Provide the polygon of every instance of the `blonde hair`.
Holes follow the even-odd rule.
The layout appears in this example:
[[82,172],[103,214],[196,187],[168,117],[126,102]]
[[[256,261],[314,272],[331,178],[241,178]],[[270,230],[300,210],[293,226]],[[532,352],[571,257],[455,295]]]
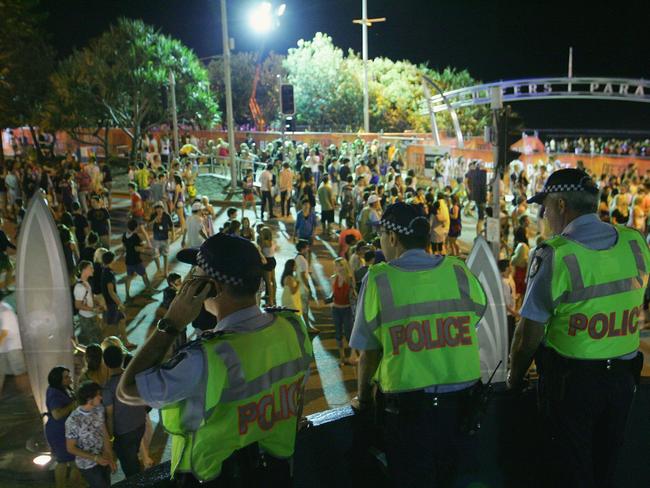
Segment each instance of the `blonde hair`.
[[341,257],[339,257],[334,260],[335,265],[336,264],[340,264],[344,271],[346,277],[349,282],[354,283],[354,276],[352,272],[352,270],[347,260]]
[[123,352],[128,352],[120,338],[116,336],[109,336],[105,338],[104,338],[101,344],[100,345],[102,349],[103,350],[104,350],[110,346],[116,346],[123,350]]
[[108,253],[108,249],[103,247],[101,247],[96,249],[93,258],[94,263],[102,264],[102,260],[103,256],[107,251]]

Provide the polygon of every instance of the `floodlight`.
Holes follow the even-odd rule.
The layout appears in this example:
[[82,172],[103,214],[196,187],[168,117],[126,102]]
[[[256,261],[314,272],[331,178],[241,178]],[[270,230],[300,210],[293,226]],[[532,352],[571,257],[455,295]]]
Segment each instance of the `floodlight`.
[[33,463],[39,466],[45,466],[51,462],[53,458],[49,455],[38,455],[40,456],[36,456],[33,460]]
[[261,3],[252,8],[249,14],[249,23],[251,28],[256,32],[262,34],[269,32],[274,26],[275,19],[272,10],[272,5],[268,2],[261,2]]

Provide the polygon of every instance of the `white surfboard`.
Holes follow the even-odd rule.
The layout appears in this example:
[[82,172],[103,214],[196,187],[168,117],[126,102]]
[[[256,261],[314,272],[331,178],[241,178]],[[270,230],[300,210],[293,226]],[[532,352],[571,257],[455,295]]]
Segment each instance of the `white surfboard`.
[[18,241],[16,265],[16,301],[20,332],[27,369],[34,398],[40,412],[46,412],[45,399],[48,372],[55,366],[62,365],[73,371],[73,348],[70,340],[73,334],[73,318],[72,303],[68,272],[58,231],[54,220],[46,202],[39,193],[33,197],[29,204],[22,224]]
[[500,382],[505,381],[507,372],[508,345],[507,322],[505,303],[501,281],[501,277],[490,244],[480,235],[475,241],[467,260],[467,265],[481,283],[487,296],[487,306],[486,311],[478,327],[478,336],[480,351],[482,379],[486,382],[501,360],[502,363],[494,377],[494,382]]

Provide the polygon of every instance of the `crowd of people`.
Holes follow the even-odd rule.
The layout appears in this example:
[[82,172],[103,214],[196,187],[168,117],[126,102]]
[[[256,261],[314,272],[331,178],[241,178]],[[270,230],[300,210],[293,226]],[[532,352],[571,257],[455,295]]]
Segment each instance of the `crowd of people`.
[[[78,470],[91,486],[108,486],[107,472],[115,467],[115,455],[127,477],[152,463],[148,447],[151,426],[146,409],[123,405],[114,394],[118,380],[136,344],[129,341],[126,328],[125,305],[132,300],[132,279],[142,278],[145,296],[157,293],[145,266],[152,260],[167,285],[155,318],[162,317],[187,277],[171,271],[170,244],[180,238],[182,247],[198,247],[216,233],[245,238],[256,245],[265,271],[256,302],[296,310],[302,315],[311,335],[319,333],[310,310],[316,297],[312,276],[315,238],[337,242],[337,254],[326,303],[330,304],[340,365],[355,365],[359,354],[349,347],[360,286],[370,266],[384,261],[378,230],[384,209],[396,202],[410,203],[430,222],[429,252],[435,255],[464,256],[460,243],[464,217],[475,216],[477,235],[485,232],[484,218],[492,215],[491,184],[484,162],[442,156],[437,159],[432,176],[425,176],[405,167],[399,147],[358,140],[324,149],[318,146],[278,140],[259,147],[250,140],[240,146],[239,156],[251,163],[241,180],[242,206],[226,208],[227,221],[217,226],[217,212],[208,197],[196,194],[196,158],[161,159],[159,151],[166,151],[151,140],[144,146],[143,159],[128,168],[129,213],[125,231],[118,242],[113,237],[111,167],[92,158],[83,166],[70,154],[57,166],[40,165],[18,156],[3,169],[0,179],[0,200],[4,217],[19,229],[25,210],[25,203],[38,191],[46,198],[58,225],[71,282],[76,319],[75,345],[84,358],[83,372],[54,368],[48,378],[48,439],[58,461],[56,486],[63,486]],[[530,209],[526,198],[540,191],[555,165],[542,163],[526,167],[514,162],[505,173],[500,204],[502,249],[499,262],[511,335],[526,289],[526,279],[532,249],[548,236],[537,220],[537,205]],[[601,190],[598,213],[603,221],[632,227],[647,235],[650,212],[650,176],[631,165],[621,175],[591,175]],[[276,229],[279,221],[284,221],[297,252],[280,267],[276,266]],[[14,237],[0,231],[0,279],[6,290],[11,278],[12,262],[8,255]],[[193,323],[198,332],[214,328],[215,318],[204,312]],[[124,301],[117,291],[117,264],[121,259],[126,269]],[[180,347],[188,338],[183,335],[174,348]],[[72,380],[81,387],[73,393]]]
[[567,153],[578,154],[636,156],[643,157],[650,155],[650,139],[637,140],[631,139],[606,138],[598,137],[586,137],[556,139],[554,137],[544,141],[545,148],[547,153]]

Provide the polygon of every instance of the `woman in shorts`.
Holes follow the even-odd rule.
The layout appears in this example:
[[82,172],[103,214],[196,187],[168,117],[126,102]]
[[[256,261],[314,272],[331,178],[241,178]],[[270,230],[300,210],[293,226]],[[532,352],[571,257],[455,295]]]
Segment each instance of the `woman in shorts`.
[[257,213],[255,201],[255,194],[254,179],[253,170],[249,169],[247,172],[243,182],[243,188],[242,215],[246,209],[250,205],[253,209],[256,220],[258,218]]
[[181,236],[185,234],[186,227],[185,220],[185,190],[183,180],[180,175],[175,174],[174,179],[175,185],[173,201],[173,208],[174,208],[179,220]]
[[273,235],[271,229],[264,225],[260,230],[258,237],[258,244],[263,256],[266,260],[266,263],[263,267],[263,276],[265,284],[266,295],[265,297],[266,305],[271,307],[275,306],[276,300],[275,298],[277,286],[275,276],[276,258],[275,260],[276,245],[273,239]]

